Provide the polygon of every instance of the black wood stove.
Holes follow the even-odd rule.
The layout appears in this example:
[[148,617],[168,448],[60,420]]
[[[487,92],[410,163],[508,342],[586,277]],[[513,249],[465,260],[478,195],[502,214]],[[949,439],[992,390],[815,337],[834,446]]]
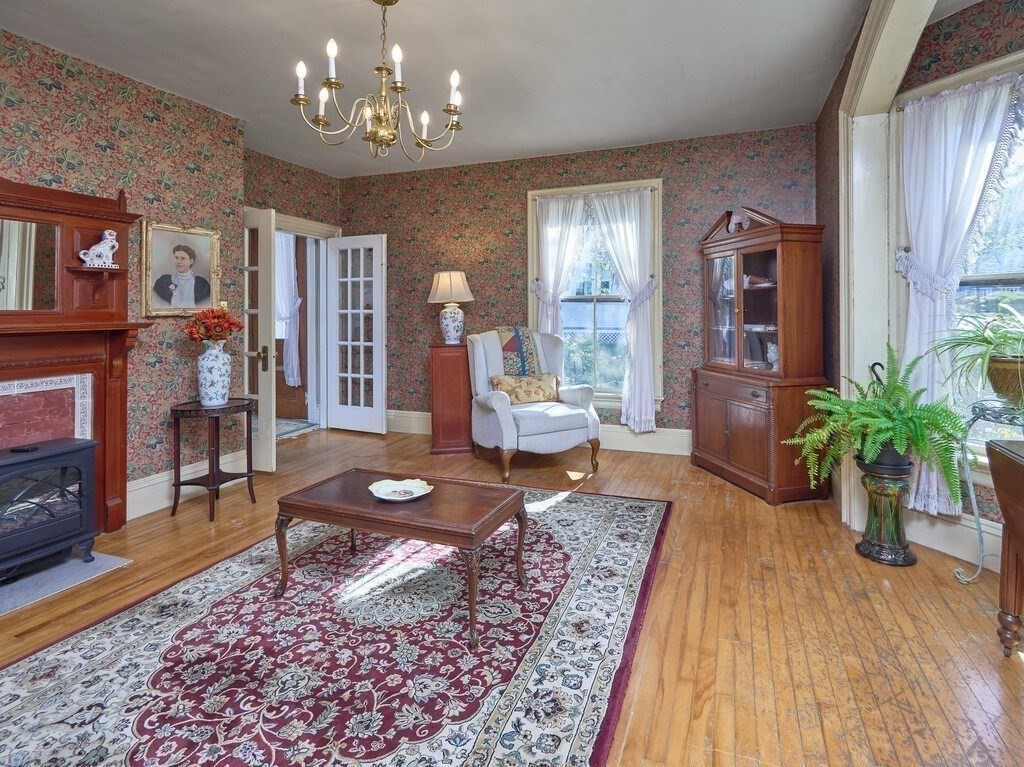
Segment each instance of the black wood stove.
[[0,451],[0,583],[23,572],[69,557],[73,544],[79,544],[84,562],[92,562],[91,550],[96,533],[96,512],[94,494],[94,448],[97,441],[86,439],[62,438]]

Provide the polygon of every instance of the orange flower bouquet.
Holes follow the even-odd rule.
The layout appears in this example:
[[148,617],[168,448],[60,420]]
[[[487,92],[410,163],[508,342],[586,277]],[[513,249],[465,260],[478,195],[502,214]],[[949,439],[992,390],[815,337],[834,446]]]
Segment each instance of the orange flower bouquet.
[[231,377],[230,356],[222,350],[224,345],[232,333],[243,329],[243,324],[224,309],[206,309],[196,313],[184,326],[185,335],[191,340],[204,342],[206,349],[197,359],[197,365],[200,403],[205,407],[218,407],[228,403]]
[[224,309],[211,309],[198,311],[184,326],[184,331],[187,337],[194,341],[227,341],[232,333],[244,329],[241,322]]

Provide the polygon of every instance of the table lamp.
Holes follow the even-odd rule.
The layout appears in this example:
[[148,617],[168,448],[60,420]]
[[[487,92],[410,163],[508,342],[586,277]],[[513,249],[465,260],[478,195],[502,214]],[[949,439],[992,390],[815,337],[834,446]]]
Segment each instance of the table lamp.
[[464,312],[457,304],[461,302],[468,302],[474,300],[463,271],[448,271],[435,273],[428,303],[443,303],[444,306],[440,313],[440,326],[446,344],[457,344],[461,342],[464,326]]

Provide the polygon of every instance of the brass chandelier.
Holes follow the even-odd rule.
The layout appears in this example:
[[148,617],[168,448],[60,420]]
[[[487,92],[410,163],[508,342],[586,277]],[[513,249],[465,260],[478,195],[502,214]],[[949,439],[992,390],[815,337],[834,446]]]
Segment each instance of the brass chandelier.
[[[379,80],[378,92],[355,100],[346,118],[338,102],[337,92],[344,87],[336,73],[337,43],[332,37],[327,44],[328,72],[320,90],[318,113],[309,118],[304,110],[312,101],[305,95],[304,84],[307,69],[301,60],[295,70],[298,80],[297,92],[290,100],[291,104],[298,106],[303,119],[309,127],[317,132],[322,142],[331,146],[342,145],[364,128],[362,139],[368,143],[372,157],[387,156],[389,148],[397,143],[410,161],[420,162],[428,151],[441,151],[450,147],[455,135],[462,127],[459,121],[462,96],[458,89],[460,79],[457,69],[451,73],[449,102],[443,109],[448,119],[443,131],[435,137],[428,137],[429,115],[425,110],[420,116],[421,130],[417,133],[411,108],[403,96],[409,89],[401,78],[402,50],[396,43],[392,49],[393,69],[387,65],[386,36],[388,7],[396,4],[399,0],[371,0],[382,8],[381,64],[373,69]],[[332,101],[341,125],[335,129],[325,115],[327,100]],[[419,156],[407,148],[403,124],[403,113]],[[388,80],[393,74],[395,78],[388,85]]]

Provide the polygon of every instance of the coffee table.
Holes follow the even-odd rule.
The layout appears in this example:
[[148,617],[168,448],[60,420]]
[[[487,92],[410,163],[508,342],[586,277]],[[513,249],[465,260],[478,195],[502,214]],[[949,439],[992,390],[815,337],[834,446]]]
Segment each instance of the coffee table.
[[522,566],[522,558],[527,520],[523,492],[512,488],[480,484],[467,481],[429,477],[421,477],[434,488],[432,492],[411,501],[395,503],[378,500],[367,488],[371,483],[385,479],[402,479],[408,476],[357,469],[352,470],[280,498],[275,530],[281,562],[281,581],[275,592],[275,598],[283,595],[288,583],[287,528],[293,519],[316,521],[350,528],[351,552],[356,552],[356,531],[361,530],[456,547],[467,565],[470,647],[475,650],[480,643],[476,625],[476,609],[481,549],[486,540],[500,527],[515,516],[518,524],[516,566],[520,585],[527,586]]

